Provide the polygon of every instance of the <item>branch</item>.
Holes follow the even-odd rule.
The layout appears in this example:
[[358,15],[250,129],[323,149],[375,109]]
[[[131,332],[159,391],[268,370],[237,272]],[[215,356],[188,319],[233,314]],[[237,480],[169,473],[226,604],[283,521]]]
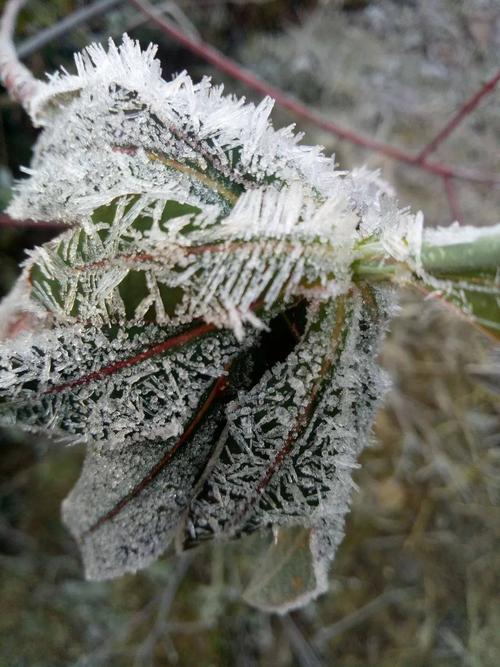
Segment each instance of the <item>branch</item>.
[[25,40],[19,45],[17,50],[18,58],[25,58],[52,41],[61,37],[71,30],[76,28],[83,23],[97,17],[117,5],[123,2],[123,0],[98,0],[92,4],[81,8],[73,12],[58,22],[41,31],[32,37]]
[[324,130],[342,139],[366,149],[382,154],[390,158],[421,170],[438,175],[443,178],[454,178],[486,185],[500,185],[500,179],[468,171],[455,169],[442,163],[425,161],[409,152],[391,145],[382,143],[331,121],[280,89],[264,81],[204,41],[188,36],[170,20],[158,14],[155,7],[146,0],[130,0],[130,3],[147,16],[166,34],[216,68],[262,94],[275,98],[277,104],[298,116],[313,123]]
[[440,144],[444,142],[447,138],[454,130],[476,107],[482,99],[493,91],[500,79],[500,69],[494,77],[487,81],[482,88],[478,91],[464,104],[435,137],[419,154],[417,158],[419,162],[424,163],[427,157],[437,149]]
[[11,97],[20,103],[25,109],[29,111],[29,103],[38,88],[41,84],[19,60],[13,42],[13,36],[17,17],[20,10],[24,4],[25,0],[8,0],[0,22],[0,76],[7,91]]
[[53,221],[40,221],[29,219],[21,220],[17,220],[4,213],[0,213],[0,228],[15,229],[41,229],[59,231],[63,231],[72,226],[61,222]]

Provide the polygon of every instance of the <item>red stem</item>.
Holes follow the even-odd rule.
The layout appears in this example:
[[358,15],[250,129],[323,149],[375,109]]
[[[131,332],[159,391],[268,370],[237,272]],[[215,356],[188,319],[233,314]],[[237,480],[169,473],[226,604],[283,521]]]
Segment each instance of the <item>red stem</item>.
[[492,92],[500,80],[500,70],[492,78],[485,83],[483,87],[472,96],[455,114],[435,137],[435,138],[428,143],[419,154],[417,158],[419,162],[425,162],[427,157],[437,149],[454,130],[476,107],[482,99],[484,97]]
[[147,16],[165,33],[189,50],[220,70],[260,93],[274,98],[280,106],[326,130],[339,138],[427,172],[444,177],[449,177],[489,185],[500,185],[500,180],[489,176],[456,169],[441,163],[428,161],[407,151],[375,140],[350,129],[341,126],[309,108],[303,103],[276,87],[264,81],[223,54],[218,50],[203,41],[187,35],[173,22],[157,13],[152,5],[144,0],[130,0],[130,3]]
[[40,229],[46,229],[58,231],[63,231],[71,226],[69,225],[54,221],[38,221],[30,219],[21,220],[17,220],[4,213],[0,213],[0,228],[10,228],[33,229],[39,228]]
[[90,382],[103,379],[124,369],[142,362],[152,357],[163,353],[173,348],[179,347],[188,343],[195,338],[208,334],[216,330],[215,324],[205,323],[197,327],[184,332],[137,354],[137,355],[124,359],[83,376],[49,388],[45,393],[48,394],[58,393],[65,390],[90,383]]
[[227,389],[227,376],[220,376],[214,384],[207,398],[195,416],[174,446],[165,453],[162,457],[150,470],[143,479],[110,510],[96,521],[92,526],[85,531],[84,536],[94,532],[104,524],[118,515],[128,504],[131,500],[140,495],[145,488],[160,474],[169,463],[180,448],[188,441],[216,398]]

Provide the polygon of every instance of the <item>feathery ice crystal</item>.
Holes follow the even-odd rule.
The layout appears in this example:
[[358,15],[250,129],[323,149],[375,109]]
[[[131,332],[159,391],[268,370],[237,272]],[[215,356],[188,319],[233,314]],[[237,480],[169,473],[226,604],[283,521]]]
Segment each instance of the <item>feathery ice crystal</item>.
[[[275,536],[263,560],[266,576],[251,581],[246,598],[260,608],[283,611],[305,603],[327,588],[327,567],[341,538],[353,487],[352,470],[370,432],[374,411],[388,383],[375,362],[378,346],[395,304],[393,281],[417,280],[444,293],[475,316],[468,283],[453,287],[439,261],[457,247],[456,232],[441,231],[434,245],[427,244],[421,216],[399,209],[389,187],[365,168],[343,173],[316,147],[303,146],[290,127],[275,131],[268,120],[273,104],[268,98],[256,106],[226,95],[206,78],[196,85],[185,73],[163,81],[153,45],[145,51],[125,35],[119,49],[110,41],[108,52],[95,44],[76,57],[77,75],[57,74],[32,86],[24,102],[35,123],[43,127],[27,178],[18,183],[9,211],[12,217],[59,221],[72,226],[53,241],[30,252],[17,286],[1,306],[0,422],[87,443],[87,456],[80,479],[64,503],[62,517],[80,545],[88,578],[109,578],[144,567],[174,543],[179,551],[209,539],[232,538],[273,527]],[[471,243],[493,243],[498,228],[475,235]],[[271,354],[268,347],[285,321],[290,328]],[[475,287],[482,299],[498,291],[498,279],[488,292]],[[283,566],[267,576],[273,558]]]

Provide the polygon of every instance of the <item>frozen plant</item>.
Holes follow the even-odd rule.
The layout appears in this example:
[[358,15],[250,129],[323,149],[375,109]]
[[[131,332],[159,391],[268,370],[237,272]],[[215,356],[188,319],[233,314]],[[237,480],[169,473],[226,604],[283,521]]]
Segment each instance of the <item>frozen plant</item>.
[[64,442],[84,441],[88,450],[80,478],[63,505],[63,519],[80,546],[88,579],[106,579],[146,567],[172,544],[179,552],[210,539],[232,539],[260,529],[266,549],[245,594],[247,601],[263,609],[283,612],[306,603],[327,589],[328,566],[340,541],[353,487],[352,472],[370,433],[375,410],[388,384],[376,361],[378,347],[395,307],[397,286],[408,283],[439,293],[494,336],[500,332],[499,279],[500,227],[423,230],[423,215],[399,209],[392,191],[376,174],[364,168],[343,173],[316,147],[303,146],[290,127],[275,131],[269,121],[273,101],[265,99],[257,106],[227,95],[206,78],[196,85],[185,73],[165,82],[152,45],[145,51],[125,34],[121,45],[91,46],[76,57],[76,74],[57,73],[39,82],[16,60],[10,37],[19,1],[8,2],[2,26],[0,69],[5,85],[42,129],[26,179],[18,183],[8,212],[14,217],[58,221],[70,226],[54,240],[30,252],[14,291],[1,303],[0,423],[49,434]]

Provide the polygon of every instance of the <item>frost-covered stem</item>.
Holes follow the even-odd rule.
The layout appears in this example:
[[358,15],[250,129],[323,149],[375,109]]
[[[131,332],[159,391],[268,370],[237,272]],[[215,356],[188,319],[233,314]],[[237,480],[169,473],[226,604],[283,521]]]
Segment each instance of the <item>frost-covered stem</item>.
[[5,87],[12,98],[19,102],[27,109],[32,98],[36,90],[40,84],[31,73],[19,60],[13,42],[13,37],[17,16],[20,10],[24,4],[25,0],[8,0],[3,13],[0,24],[0,76]]
[[495,272],[500,270],[500,234],[483,236],[469,242],[443,245],[423,243],[421,253],[422,268],[428,273],[443,275],[478,274]]
[[461,241],[458,237],[456,243],[436,243],[424,240],[420,250],[420,256],[418,261],[414,258],[406,262],[396,260],[389,255],[380,242],[366,243],[357,254],[357,258],[352,267],[354,278],[379,281],[399,279],[405,276],[409,277],[422,270],[425,275],[459,277],[472,274],[478,275],[500,271],[500,231],[499,233],[482,235],[468,241]]

